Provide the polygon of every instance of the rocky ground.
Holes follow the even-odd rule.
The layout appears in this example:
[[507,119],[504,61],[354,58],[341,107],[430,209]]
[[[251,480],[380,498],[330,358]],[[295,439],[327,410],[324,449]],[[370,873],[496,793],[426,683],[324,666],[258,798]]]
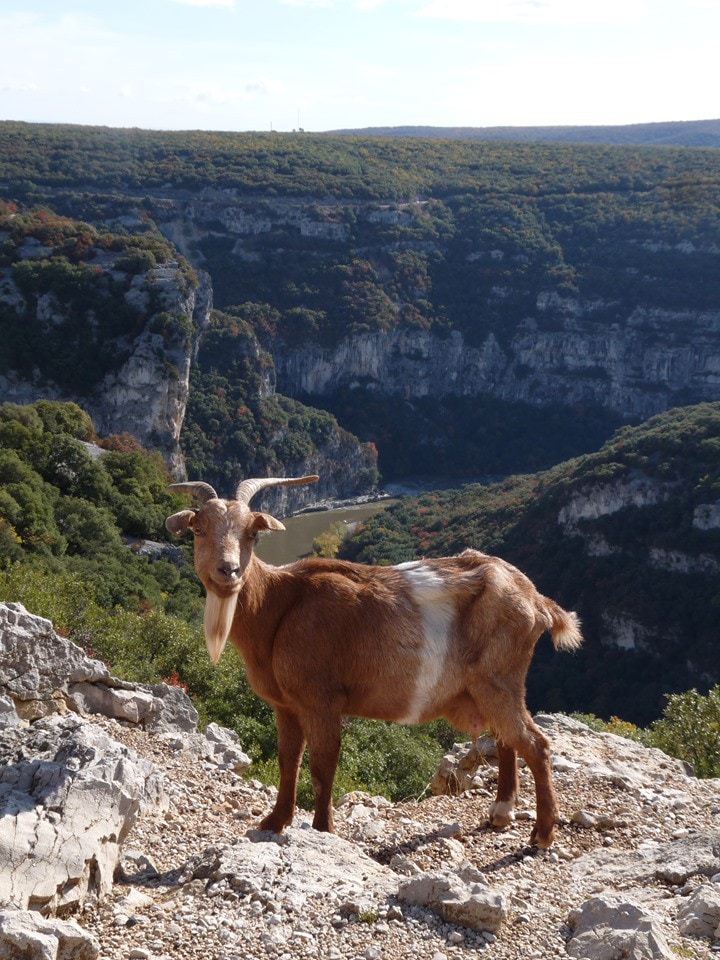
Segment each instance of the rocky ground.
[[495,792],[496,772],[491,738],[458,747],[441,762],[432,789],[461,791],[398,804],[357,792],[338,800],[335,835],[316,833],[302,810],[282,837],[257,831],[256,824],[274,803],[274,789],[246,777],[249,762],[233,734],[212,724],[200,734],[193,705],[177,687],[131,685],[110,676],[106,668],[18,604],[0,604],[0,960],[292,960],[299,957],[339,960],[448,960],[483,955],[490,960],[671,960],[720,956],[720,780],[697,780],[679,760],[559,715],[537,717],[550,740],[561,815],[556,845],[544,852],[527,846],[534,816],[533,780],[521,766],[521,805],[515,822],[502,832],[487,825],[487,811]]
[[[245,890],[231,878],[212,878],[212,856],[193,874],[185,866],[208,849],[234,845],[272,805],[274,790],[172,748],[168,741],[108,720],[102,721],[107,733],[151,761],[165,774],[169,807],[141,817],[128,838],[122,865],[125,879],[117,883],[110,898],[82,914],[79,922],[98,937],[102,960],[191,957],[212,960],[313,957],[341,960],[388,958],[395,960],[440,960],[482,953],[493,960],[567,957],[571,936],[570,913],[595,896],[642,904],[645,920],[664,932],[670,956],[698,958],[720,951],[720,941],[680,934],[678,911],[706,880],[696,861],[712,854],[704,837],[720,835],[720,783],[686,777],[679,763],[615,737],[593,733],[578,723],[548,719],[555,746],[555,772],[562,817],[556,846],[542,853],[526,846],[532,823],[532,785],[528,772],[521,771],[522,795],[529,808],[520,810],[516,824],[501,833],[486,824],[496,771],[490,762],[478,769],[473,790],[458,797],[436,797],[394,805],[381,798],[350,794],[338,807],[337,833],[375,861],[407,874],[471,862],[506,899],[508,915],[494,934],[443,921],[436,912],[389,897],[357,896],[333,889],[295,906],[286,886]],[[609,952],[608,957],[665,956],[661,949],[637,942],[630,952]],[[289,843],[309,821],[300,811]],[[573,956],[602,956],[583,948]],[[720,873],[720,846],[714,852]],[[357,865],[346,861],[348,876]]]

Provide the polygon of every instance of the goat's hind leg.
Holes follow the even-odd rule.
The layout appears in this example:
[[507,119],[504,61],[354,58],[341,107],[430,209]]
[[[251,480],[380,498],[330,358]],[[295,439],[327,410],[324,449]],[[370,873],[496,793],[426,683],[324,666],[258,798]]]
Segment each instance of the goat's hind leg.
[[519,787],[516,750],[497,739],[498,759],[498,784],[496,798],[490,807],[489,814],[492,825],[499,828],[505,827],[515,820],[514,808],[518,797]]
[[523,710],[522,715],[518,717],[517,724],[513,732],[508,731],[503,733],[503,741],[512,745],[526,762],[534,778],[536,797],[536,820],[529,842],[545,850],[553,844],[558,813],[558,807],[553,783],[549,741],[535,724],[527,711]]
[[278,758],[280,774],[280,784],[274,809],[260,822],[260,829],[281,833],[284,827],[290,824],[294,816],[298,774],[305,747],[305,737],[297,717],[290,712],[277,708],[275,712],[278,737]]
[[315,797],[315,808],[313,827],[319,831],[333,832],[334,826],[332,800],[332,791],[334,778],[340,753],[342,720],[340,716],[326,716],[315,716],[304,719],[304,723],[308,744],[310,770]]

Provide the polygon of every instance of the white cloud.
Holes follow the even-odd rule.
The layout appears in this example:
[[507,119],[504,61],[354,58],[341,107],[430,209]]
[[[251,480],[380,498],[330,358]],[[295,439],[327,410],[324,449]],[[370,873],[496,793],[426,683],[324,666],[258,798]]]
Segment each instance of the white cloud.
[[333,8],[335,5],[334,0],[280,0],[281,3],[286,6],[290,6],[316,9],[324,9]]
[[230,8],[235,6],[235,0],[173,0],[173,2],[182,4],[187,6],[204,7],[209,7]]
[[19,92],[23,93],[36,91],[40,89],[39,85],[37,83],[30,81],[22,81],[12,80],[4,81],[0,80],[0,89],[4,92]]
[[418,9],[417,16],[425,18],[493,23],[604,23],[635,22],[648,16],[647,0],[606,0],[594,3],[587,0],[431,0]]

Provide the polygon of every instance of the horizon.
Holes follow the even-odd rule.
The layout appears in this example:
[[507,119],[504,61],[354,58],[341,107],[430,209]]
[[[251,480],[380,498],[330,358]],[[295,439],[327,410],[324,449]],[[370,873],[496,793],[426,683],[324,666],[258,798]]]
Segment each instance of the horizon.
[[0,23],[5,42],[0,77],[0,116],[5,120],[155,130],[226,132],[304,130],[311,132],[387,127],[455,128],[609,126],[699,121],[718,117],[714,68],[720,8],[713,0],[685,0],[680,10],[675,0],[610,0],[580,4],[571,0],[267,0],[261,6],[244,0],[126,0],[121,9],[84,0],[4,0]]

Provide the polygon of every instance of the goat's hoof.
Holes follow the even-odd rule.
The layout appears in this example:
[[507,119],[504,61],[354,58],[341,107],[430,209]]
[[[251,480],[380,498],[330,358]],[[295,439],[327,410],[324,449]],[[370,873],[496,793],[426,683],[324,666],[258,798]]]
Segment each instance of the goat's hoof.
[[267,816],[259,823],[258,828],[261,831],[269,831],[280,835],[287,823],[283,818],[277,817],[273,812]]
[[495,801],[490,808],[489,815],[492,826],[498,828],[505,828],[515,821],[514,804],[510,801]]
[[531,845],[543,850],[548,849],[552,846],[555,838],[555,831],[553,827],[548,832],[541,832],[536,826],[531,833],[530,842]]

